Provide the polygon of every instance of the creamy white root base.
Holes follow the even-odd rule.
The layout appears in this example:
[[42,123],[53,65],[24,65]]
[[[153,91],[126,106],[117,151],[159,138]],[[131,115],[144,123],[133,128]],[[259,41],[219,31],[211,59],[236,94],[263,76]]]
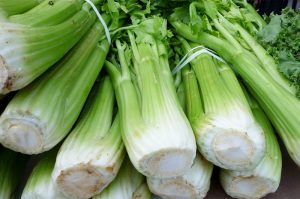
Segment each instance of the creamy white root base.
[[216,136],[215,137],[213,141],[213,150],[216,156],[216,157],[222,164],[227,165],[229,164],[234,165],[239,165],[243,164],[245,165],[250,164],[254,154],[253,154],[255,149],[253,145],[254,144],[243,132],[239,132],[232,129],[225,129]]
[[0,94],[5,94],[6,87],[8,82],[8,71],[5,65],[5,61],[4,59],[0,54]]
[[165,177],[174,177],[182,174],[186,172],[185,171],[191,167],[195,154],[195,152],[190,150],[170,149],[166,149],[168,150],[162,150],[148,155],[141,160],[140,168],[146,175],[164,178]]
[[35,154],[40,153],[43,149],[43,136],[41,128],[37,125],[35,121],[30,119],[31,118],[21,119],[11,118],[6,118],[1,121],[0,135],[1,141],[1,143],[6,147],[19,152],[27,154]]
[[59,175],[56,179],[56,183],[63,194],[69,197],[76,198],[90,198],[95,195],[101,192],[110,182],[113,176],[111,175],[109,176],[101,174],[98,170],[99,170],[88,164],[80,164],[65,170],[61,171]]
[[274,188],[275,186],[272,180],[256,176],[244,177],[239,176],[241,177],[234,177],[230,184],[225,186],[224,188],[227,194],[231,196],[236,198],[253,199],[261,198],[269,193],[275,192]]
[[152,192],[157,195],[165,199],[201,199],[205,197],[206,193],[204,194],[201,193],[201,190],[199,190],[191,184],[190,184],[179,177],[178,179],[176,178],[166,180],[162,180],[158,187],[152,184],[150,179],[149,181],[148,179],[148,184],[151,191]]

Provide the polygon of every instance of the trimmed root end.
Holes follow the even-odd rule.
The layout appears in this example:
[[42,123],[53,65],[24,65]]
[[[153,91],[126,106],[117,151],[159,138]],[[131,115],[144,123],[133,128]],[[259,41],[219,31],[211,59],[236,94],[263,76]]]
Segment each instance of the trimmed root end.
[[228,191],[227,189],[226,192],[231,196],[237,198],[244,198],[248,199],[255,198],[261,198],[269,193],[275,192],[274,191],[274,186],[271,180],[268,180],[268,179],[255,176],[251,176],[249,177],[236,177],[234,178],[230,187]]
[[181,180],[177,180],[175,177],[174,179],[166,180],[165,183],[163,179],[161,183],[158,188],[154,187],[153,186],[152,188],[150,184],[151,189],[152,192],[161,197],[167,199],[202,199],[203,197],[195,187],[189,184],[185,181]]
[[0,94],[6,94],[6,90],[8,79],[8,71],[5,65],[5,63],[1,55],[0,57]]
[[90,198],[100,192],[106,187],[109,182],[109,178],[108,176],[104,176],[97,172],[95,168],[89,165],[85,165],[81,164],[79,165],[62,171],[56,180],[57,183],[59,188],[65,195],[77,198]]
[[254,157],[254,153],[255,147],[253,142],[243,133],[236,131],[233,130],[229,131],[228,130],[221,133],[220,133],[214,138],[213,145],[213,150],[216,157],[221,164],[228,168],[235,167],[240,167],[247,166],[251,165]]
[[2,144],[8,148],[25,154],[37,154],[43,152],[43,138],[41,128],[37,125],[34,122],[20,119],[7,119],[2,122],[3,137]]
[[149,177],[164,178],[175,177],[183,174],[190,168],[191,168],[193,161],[195,157],[195,152],[190,150],[174,149],[167,149],[167,150],[156,152],[151,154],[144,158],[143,157],[141,168],[143,174]]

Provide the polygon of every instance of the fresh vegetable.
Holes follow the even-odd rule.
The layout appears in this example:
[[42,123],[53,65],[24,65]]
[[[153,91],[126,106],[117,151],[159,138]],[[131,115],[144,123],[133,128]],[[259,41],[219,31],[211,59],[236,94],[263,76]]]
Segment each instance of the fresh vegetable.
[[47,199],[72,199],[67,197],[66,197],[60,192],[59,191],[56,186],[53,182],[51,178],[51,174],[54,167],[55,160],[58,149],[59,148],[55,148],[52,150],[47,152],[43,155],[41,159],[35,167],[30,176],[22,193],[21,199],[42,199],[40,198]]
[[[0,47],[0,94],[5,94],[22,88],[26,86],[48,69],[51,66],[65,55],[80,39],[90,28],[95,23],[96,16],[89,6],[86,5],[70,18],[63,22],[53,26],[35,27],[9,22],[0,22]],[[34,24],[34,19],[30,24]],[[39,22],[40,18],[37,19]]]
[[132,199],[152,199],[152,195],[146,182],[145,182],[139,186],[135,191],[133,194]]
[[297,91],[297,96],[300,97],[300,33],[300,9],[296,10],[295,11],[289,8],[285,8],[280,15],[271,14],[267,19],[268,25],[259,32],[257,36],[258,41],[265,47],[269,54],[274,57],[278,66],[279,71],[296,87]]
[[19,14],[24,12],[36,6],[40,3],[44,1],[45,0],[25,0],[27,1],[21,0],[0,0],[0,13],[3,12],[4,12],[3,14],[7,16],[8,14],[8,16],[16,14]]
[[205,160],[199,153],[196,157],[192,166],[184,175],[176,177],[163,179],[155,178],[147,178],[147,182],[152,193],[153,193],[165,199],[197,199],[204,198],[209,190],[211,177],[213,168],[212,164]]
[[[176,33],[191,41],[199,43],[214,50],[228,62],[241,77],[268,117],[276,129],[283,141],[290,155],[295,162],[300,166],[300,151],[298,150],[300,146],[300,134],[299,130],[300,118],[300,101],[290,92],[285,89],[263,68],[258,60],[246,49],[240,46],[236,47],[233,43],[239,43],[236,37],[230,34],[228,38],[224,38],[221,33],[213,26],[213,23],[202,23],[208,26],[211,25],[209,30],[203,26],[196,29],[191,27],[193,23],[189,15],[186,14],[190,11],[183,8],[179,8],[170,16],[169,21],[175,29]],[[196,12],[198,18],[208,19],[207,15],[203,12]]]
[[48,150],[52,148],[65,137],[75,122],[94,83],[102,67],[109,49],[109,45],[106,39],[103,38],[104,32],[102,24],[98,21],[88,33],[71,52],[52,69],[32,84],[19,92],[10,102],[3,113],[0,118],[0,142],[5,146],[16,151],[28,154],[37,154]]
[[105,77],[101,80],[100,85],[95,86],[94,91],[90,96],[82,116],[74,129],[64,142],[58,154],[52,176],[59,189],[66,195],[73,198],[89,198],[101,192],[116,176],[124,158],[125,151],[121,136],[119,125],[119,116],[116,116],[112,124],[113,116],[114,94],[113,87],[109,78]]
[[252,111],[256,119],[263,128],[266,139],[266,151],[265,155],[263,159],[257,167],[253,170],[238,172],[236,171],[222,170],[220,174],[221,183],[226,193],[232,197],[237,198],[261,198],[268,194],[276,191],[279,186],[280,181],[281,177],[282,161],[280,149],[271,125],[263,112],[256,102],[252,99],[248,102],[250,103]]
[[[128,158],[125,158],[125,159],[119,172],[115,180],[102,192],[98,195],[92,198],[95,199],[114,199],[118,198],[127,199],[134,199],[135,192],[141,193],[141,191],[145,191],[146,193],[142,192],[144,193],[146,197],[148,192],[147,188],[142,188],[140,187],[144,185],[144,178],[141,174],[137,172],[130,162]],[[144,198],[147,199],[147,197]]]
[[0,198],[3,199],[9,199],[13,198],[13,195],[16,190],[18,184],[23,171],[26,164],[27,157],[24,156],[15,152],[11,151],[0,146]]
[[[250,169],[256,167],[259,162],[263,157],[265,148],[262,130],[255,121],[253,116],[244,96],[235,94],[240,92],[241,88],[228,89],[225,82],[222,79],[218,70],[229,69],[225,64],[213,59],[211,55],[205,54],[201,54],[190,63],[194,71],[201,90],[201,96],[203,100],[203,105],[204,111],[201,115],[201,102],[199,98],[194,102],[190,99],[189,105],[199,112],[197,118],[191,118],[190,120],[194,130],[199,150],[200,150],[204,157],[218,166],[226,169],[241,170]],[[190,46],[185,40],[181,39],[183,46],[186,51],[190,51]],[[189,92],[197,92],[197,85],[189,89],[195,89]],[[238,83],[237,79],[234,80]]]
[[[106,67],[109,72],[114,84],[120,115],[122,137],[129,156],[136,169],[143,174],[149,177],[157,177],[164,178],[177,176],[184,173],[191,166],[196,154],[196,148],[195,141],[192,129],[181,107],[177,97],[173,79],[171,73],[168,62],[168,54],[166,20],[159,17],[153,17],[148,19],[144,19],[133,27],[128,33],[130,41],[130,46],[124,42],[116,41],[119,57],[119,61],[113,60],[114,64],[110,62],[106,62]],[[120,61],[120,67],[116,64]]]
[[36,27],[46,26],[46,27],[59,24],[62,23],[71,17],[78,12],[83,9],[89,10],[90,9],[88,4],[84,4],[85,0],[52,0],[50,4],[49,1],[44,1],[32,9],[24,13],[16,15],[10,16],[8,19],[9,22],[14,23],[33,26]]

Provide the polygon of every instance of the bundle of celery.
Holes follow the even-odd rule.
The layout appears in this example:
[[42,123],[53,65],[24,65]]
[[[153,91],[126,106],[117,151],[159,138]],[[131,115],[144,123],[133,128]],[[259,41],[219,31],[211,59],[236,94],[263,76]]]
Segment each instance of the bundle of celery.
[[205,160],[201,155],[197,154],[197,155],[192,166],[184,175],[176,177],[170,178],[161,179],[157,178],[147,178],[148,185],[151,192],[163,198],[176,199],[197,199],[204,198],[209,190],[211,177],[213,168],[212,164]]
[[0,94],[5,94],[23,88],[34,80],[60,59],[76,44],[95,22],[96,15],[89,5],[82,0],[56,0],[52,6],[47,0],[26,13],[16,16],[12,16],[7,20],[0,22]]
[[52,176],[54,181],[61,192],[62,192],[67,196],[74,198],[89,198],[101,192],[115,177],[123,161],[125,150],[122,142],[119,124],[119,118],[117,115],[112,124],[113,116],[114,94],[113,87],[109,78],[108,77],[104,77],[101,82],[96,85],[94,91],[90,96],[81,118],[76,126],[64,142],[58,154]]
[[281,176],[282,162],[280,149],[273,131],[271,125],[265,115],[256,102],[252,99],[248,98],[249,103],[256,120],[263,128],[266,139],[266,152],[264,158],[254,170],[243,171],[241,172],[225,170],[222,170],[220,174],[221,183],[223,187],[227,194],[235,198],[261,198],[268,194],[276,191],[279,186]]
[[[193,87],[188,85],[187,91],[192,92],[191,97],[187,99],[189,118],[195,133],[196,138],[199,149],[206,159],[223,168],[228,169],[241,170],[250,169],[256,167],[259,162],[263,157],[265,148],[262,130],[256,122],[252,114],[249,106],[244,96],[239,94],[242,90],[237,86],[232,89],[228,88],[219,71],[230,70],[227,65],[213,59],[211,55],[201,54],[192,61],[191,65],[194,71],[200,86],[201,96],[203,100],[203,109],[201,106],[202,102],[200,96],[196,96],[198,91],[197,84]],[[183,44],[183,48],[189,51],[191,46],[185,40],[180,38],[180,40]],[[237,78],[230,84],[238,84]],[[188,71],[184,73],[192,73]],[[188,77],[188,74],[183,75]]]
[[26,164],[26,162],[27,158],[23,155],[17,153],[0,147],[0,198],[3,199],[9,199],[13,198],[13,195],[19,182],[22,172],[23,171]]
[[[75,122],[96,79],[101,69],[109,49],[108,41],[103,37],[104,31],[102,24],[97,21],[83,39],[63,58],[52,70],[48,72],[32,84],[19,92],[10,102],[3,113],[0,118],[0,142],[5,146],[16,151],[28,154],[36,154],[50,149],[65,137]],[[110,17],[106,16],[105,18],[108,23]]]
[[137,170],[147,176],[163,178],[177,176],[183,174],[192,164],[196,154],[196,148],[195,141],[192,129],[182,109],[178,100],[168,61],[168,50],[167,39],[168,33],[166,20],[159,17],[154,17],[140,20],[128,33],[130,41],[130,47],[124,40],[123,44],[119,41],[116,42],[119,58],[120,68],[118,65],[118,61],[106,62],[106,66],[112,78],[115,89],[120,115],[122,137],[130,159]]
[[42,159],[41,159],[35,167],[30,176],[22,193],[21,199],[54,199],[72,199],[67,197],[66,197],[61,193],[59,191],[56,186],[53,182],[51,178],[51,174],[54,167],[55,160],[58,148],[56,148],[52,150],[43,155]]
[[145,185],[144,178],[141,174],[137,172],[130,162],[128,158],[125,158],[124,162],[115,180],[101,193],[93,198],[94,199],[115,199],[119,198],[126,199],[151,199],[151,194],[147,186]]
[[261,24],[259,19],[257,19],[256,15],[249,12],[247,15],[241,12],[241,8],[244,4],[235,5],[231,0],[226,1],[195,1],[188,7],[177,8],[169,18],[170,23],[175,29],[176,33],[191,41],[199,43],[214,50],[228,62],[232,65],[236,72],[240,75],[259,103],[276,129],[283,141],[290,155],[295,162],[300,165],[300,133],[299,129],[300,119],[300,102],[295,96],[295,88],[290,86],[287,80],[279,73],[275,62],[250,34],[261,29],[257,24]]

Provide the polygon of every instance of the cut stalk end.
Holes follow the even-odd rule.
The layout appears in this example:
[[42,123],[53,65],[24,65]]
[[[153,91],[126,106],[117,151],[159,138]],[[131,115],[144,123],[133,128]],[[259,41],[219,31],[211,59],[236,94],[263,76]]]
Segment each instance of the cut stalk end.
[[215,154],[218,161],[226,167],[249,165],[253,160],[255,147],[253,142],[250,140],[246,134],[232,129],[224,129],[217,135],[216,135],[213,141],[213,150]]
[[163,198],[168,199],[202,199],[206,194],[204,195],[200,194],[198,189],[191,184],[187,183],[184,179],[183,181],[180,177],[178,178],[174,178],[167,180],[162,180],[158,187],[151,183],[151,180],[148,180],[148,184],[151,191],[152,192],[157,195]]
[[274,187],[276,187],[271,180],[264,178],[263,178],[256,176],[244,177],[240,176],[234,178],[230,186],[226,189],[225,190],[228,194],[229,195],[235,198],[243,198],[248,199],[257,198],[261,198],[270,193],[274,192]]
[[22,119],[5,119],[2,123],[2,129],[3,133],[2,144],[8,148],[12,149],[12,150],[26,154],[37,154],[42,152],[43,150],[43,137],[41,129],[34,121]]
[[59,176],[56,179],[56,184],[57,182],[59,188],[64,194],[64,195],[73,197],[78,198],[90,198],[99,193],[109,184],[111,177],[107,176],[104,175],[98,172],[97,171],[93,166],[86,164],[81,164],[74,167],[61,171]]
[[195,152],[190,150],[184,149],[167,149],[167,150],[155,152],[146,157],[142,160],[142,170],[146,172],[144,172],[145,176],[164,178],[175,177],[184,174],[192,165],[193,161],[195,157]]
[[5,65],[5,61],[3,57],[1,55],[0,57],[0,94],[6,94],[6,88],[8,84],[8,71]]

